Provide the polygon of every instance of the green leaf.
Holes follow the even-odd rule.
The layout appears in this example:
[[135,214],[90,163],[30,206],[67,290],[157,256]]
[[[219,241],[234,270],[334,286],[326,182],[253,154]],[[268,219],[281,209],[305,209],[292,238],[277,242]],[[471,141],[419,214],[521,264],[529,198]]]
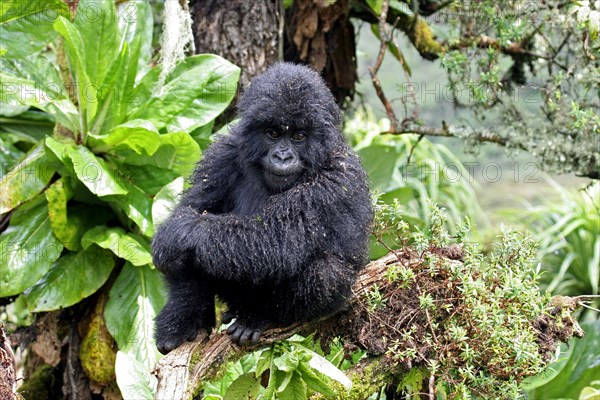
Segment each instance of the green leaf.
[[36,107],[51,114],[58,122],[73,131],[79,131],[79,115],[77,110],[73,104],[68,100],[64,99],[56,99],[56,96],[46,91],[44,87],[37,84],[32,80],[20,78],[11,74],[0,72],[0,82],[3,82],[0,86],[0,102],[15,106],[16,105],[24,105]]
[[104,80],[108,71],[109,67],[117,56],[120,50],[120,35],[117,23],[117,19],[114,1],[80,0],[77,7],[77,11],[73,25],[79,31],[82,41],[82,47],[85,70],[87,76],[93,85],[99,87]]
[[261,354],[257,362],[255,371],[255,375],[257,378],[261,376],[265,371],[271,367],[273,352],[272,348],[267,350],[264,350]]
[[106,200],[111,202],[115,206],[126,214],[129,219],[137,225],[143,235],[150,237],[154,234],[154,226],[151,219],[152,201],[153,203],[152,197],[140,188],[128,182],[123,182],[123,183],[127,189],[127,196],[112,196],[106,197]]
[[168,77],[160,93],[153,93],[158,77],[158,67],[153,68],[144,77],[140,83],[139,90],[133,100],[135,108],[130,113],[131,118],[147,119],[153,122],[159,129],[166,128],[168,132],[184,131],[189,132],[212,121],[225,110],[235,95],[240,71],[238,67],[215,55],[203,54],[186,58]]
[[157,167],[153,165],[136,165],[121,163],[117,160],[113,160],[111,156],[106,157],[119,166],[119,171],[122,176],[127,178],[128,182],[139,188],[144,192],[150,195],[155,195],[166,185],[182,175],[172,170]]
[[154,23],[152,8],[149,2],[145,1],[128,1],[119,5],[118,12],[118,25],[124,42],[129,43],[133,53],[138,55],[132,60],[137,63],[136,70],[137,74],[144,73],[149,69],[149,65],[152,57],[152,42]]
[[398,204],[407,205],[410,200],[414,199],[414,193],[412,188],[408,187],[403,187],[387,192],[377,198],[387,204],[393,204],[395,199],[400,203]]
[[347,389],[350,390],[352,386],[352,382],[343,372],[330,362],[326,359],[315,352],[311,350],[305,348],[303,349],[311,354],[311,358],[309,362],[309,366],[315,370],[328,377],[339,382],[341,384]]
[[33,0],[20,0],[18,1],[4,1],[0,9],[0,38],[2,38],[2,47],[7,50],[3,57],[12,58],[23,58],[40,50],[57,36],[52,27],[54,20],[60,15],[67,17],[69,13],[67,4],[62,0],[49,0],[45,1]]
[[20,293],[32,285],[44,276],[54,261],[60,256],[63,246],[53,235],[49,221],[47,204],[44,197],[40,195],[22,206],[12,215],[9,226],[0,236],[0,291],[0,297],[12,296]]
[[291,379],[283,391],[279,392],[277,396],[279,400],[289,400],[306,399],[307,397],[306,387],[303,381],[301,376],[298,372],[294,372]]
[[21,204],[31,199],[43,190],[54,174],[56,170],[56,165],[51,164],[44,153],[43,143],[40,143],[32,148],[23,160],[18,164],[0,180],[0,215],[12,210]]
[[157,350],[153,335],[154,327],[154,319],[164,303],[166,297],[160,273],[156,270],[146,266],[136,267],[127,262],[111,288],[109,298],[105,310],[105,319],[108,330],[114,338],[120,350],[132,355],[149,371],[153,368],[160,356]]
[[578,398],[581,391],[600,376],[600,355],[597,350],[600,346],[600,321],[596,320],[580,324],[582,328],[586,333],[584,337],[571,343],[569,348],[565,345],[561,346],[561,356],[557,361],[549,365],[543,373],[535,377],[526,379],[523,385],[528,394],[528,398],[534,400],[557,399],[573,399]]
[[[412,75],[411,69],[404,55],[398,47],[394,41],[389,41],[387,44],[387,48],[390,52],[400,63],[402,67],[409,77]],[[373,34],[377,37],[377,39],[381,41],[381,38],[379,32],[378,24],[371,24],[371,30]],[[408,7],[405,3],[404,6]]]
[[401,154],[396,149],[395,147],[383,145],[372,145],[367,147],[360,149],[358,153],[368,174],[371,184],[371,188],[384,193],[389,186],[396,168],[397,163]]
[[310,387],[314,390],[326,396],[335,396],[335,392],[329,388],[327,381],[326,381],[316,374],[315,374],[311,368],[304,363],[300,363],[298,369],[302,376],[303,381]]
[[381,14],[382,8],[383,0],[366,0],[367,5],[368,5],[376,16],[378,16]]
[[102,208],[94,207],[93,209],[86,205],[78,204],[67,207],[68,200],[72,197],[72,190],[66,178],[61,178],[52,184],[45,192],[46,198],[48,202],[48,210],[51,226],[55,235],[68,250],[77,251],[81,249],[81,239],[85,232],[96,225],[104,223],[112,216]]
[[232,382],[222,400],[253,400],[257,398],[260,386],[260,382],[256,379],[252,373],[241,374],[237,379]]
[[44,277],[24,293],[29,309],[33,312],[51,311],[71,306],[96,292],[107,280],[114,266],[114,259],[111,253],[96,246],[92,246],[77,253],[69,252],[58,259]]
[[115,370],[117,384],[124,399],[153,399],[157,385],[157,379],[150,372],[152,369],[137,360],[133,354],[129,354],[119,350],[116,355]]
[[[15,142],[9,134],[3,134],[0,138],[0,179],[0,188],[4,183],[4,178],[9,172],[25,154],[25,153],[13,145]],[[0,211],[5,207],[2,207],[4,190],[0,191]]]
[[179,177],[164,187],[155,195],[152,206],[152,218],[154,226],[157,226],[163,222],[170,215],[177,204],[179,195],[183,192],[184,186],[184,178]]
[[177,132],[160,135],[160,145],[152,157],[143,156],[132,153],[124,162],[135,165],[151,165],[164,169],[177,172],[179,175],[186,176],[192,172],[200,158],[201,153],[199,146],[190,135],[184,132]]
[[37,87],[42,88],[50,96],[50,100],[58,100],[63,99],[68,100],[68,95],[63,83],[55,62],[50,61],[45,55],[38,54],[18,59],[0,59],[0,70],[8,74],[34,82]]
[[75,173],[79,180],[93,193],[101,197],[111,195],[120,195],[127,194],[127,190],[116,174],[108,166],[104,160],[95,156],[88,148],[81,146],[67,146],[67,154],[72,162]]
[[[87,126],[89,125],[96,114],[98,103],[97,88],[100,82],[93,82],[87,72],[87,56],[83,38],[78,28],[65,18],[59,17],[54,24],[54,29],[63,37],[65,45],[65,49],[72,71],[75,75],[75,81],[77,84],[77,88],[79,107],[83,119],[81,121],[80,132],[86,134],[88,130]],[[90,65],[92,60],[89,60]]]
[[285,352],[280,356],[273,359],[273,363],[277,368],[278,370],[288,372],[293,371],[298,368],[299,360],[297,356],[294,352]]
[[149,265],[152,261],[150,246],[148,240],[138,235],[131,233],[127,233],[122,229],[117,227],[109,228],[105,226],[97,226],[90,230],[83,236],[82,241],[83,247],[87,248],[94,243],[105,249],[111,250],[115,255],[128,261],[135,266]]
[[118,158],[126,159],[132,152],[143,157],[151,157],[156,151],[160,145],[161,138],[156,128],[151,122],[144,120],[132,120],[113,128],[107,135],[88,135],[88,143],[94,152],[107,152]]

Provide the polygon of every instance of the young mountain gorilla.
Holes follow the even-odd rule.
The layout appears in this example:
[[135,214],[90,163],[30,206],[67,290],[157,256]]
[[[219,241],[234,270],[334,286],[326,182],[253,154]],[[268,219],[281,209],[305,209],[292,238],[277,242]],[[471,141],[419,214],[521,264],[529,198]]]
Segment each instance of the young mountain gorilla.
[[155,266],[165,275],[169,291],[168,302],[156,319],[156,338],[159,352],[167,353],[185,341],[194,339],[200,329],[210,330],[215,324],[215,294],[226,302],[229,310],[223,318],[225,323],[237,319],[227,330],[233,340],[240,343],[256,342],[264,329],[313,318],[336,311],[342,307],[358,272],[366,263],[368,237],[373,216],[366,175],[357,157],[344,141],[340,132],[341,115],[332,95],[316,72],[304,66],[280,63],[254,79],[238,104],[240,122],[206,151],[192,178],[192,185],[170,217],[160,226],[152,242]]

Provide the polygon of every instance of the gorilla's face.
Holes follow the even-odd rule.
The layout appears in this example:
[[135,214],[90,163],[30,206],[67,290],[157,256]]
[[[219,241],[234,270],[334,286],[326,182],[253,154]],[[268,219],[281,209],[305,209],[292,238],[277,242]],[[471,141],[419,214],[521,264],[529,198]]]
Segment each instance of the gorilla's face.
[[291,129],[287,126],[280,128],[267,128],[263,135],[264,145],[267,150],[266,154],[260,158],[260,165],[262,169],[265,183],[272,189],[276,191],[283,191],[293,186],[300,176],[304,167],[300,154],[302,154],[308,140],[307,134],[304,130],[296,129]]

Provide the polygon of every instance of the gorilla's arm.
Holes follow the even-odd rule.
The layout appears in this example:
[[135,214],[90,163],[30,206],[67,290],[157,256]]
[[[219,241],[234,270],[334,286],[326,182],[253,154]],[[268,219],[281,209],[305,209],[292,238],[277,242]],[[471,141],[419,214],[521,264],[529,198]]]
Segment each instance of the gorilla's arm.
[[[215,277],[258,283],[279,281],[286,277],[295,275],[310,258],[317,256],[320,248],[331,248],[331,241],[335,241],[336,226],[327,226],[326,221],[334,220],[330,214],[341,213],[347,218],[360,218],[362,210],[355,208],[355,204],[363,204],[366,200],[355,198],[365,196],[368,203],[368,192],[357,160],[346,158],[337,163],[336,168],[324,170],[310,181],[271,197],[262,215],[253,218],[233,215],[204,215],[189,207],[179,207],[172,216],[161,228],[169,238],[181,251],[194,253],[202,270]],[[326,212],[329,216],[325,218],[322,212]]]
[[[172,213],[158,228],[152,240],[153,262],[160,271],[167,273],[182,269],[186,265],[190,263],[190,251],[181,247],[181,242],[177,238],[190,232],[183,221],[203,213],[219,214],[224,212],[231,188],[237,178],[236,167],[236,155],[239,151],[230,136],[225,136],[215,143],[203,154],[203,158],[194,172],[191,179],[192,186],[184,192],[180,201]],[[199,229],[197,224],[193,230]]]

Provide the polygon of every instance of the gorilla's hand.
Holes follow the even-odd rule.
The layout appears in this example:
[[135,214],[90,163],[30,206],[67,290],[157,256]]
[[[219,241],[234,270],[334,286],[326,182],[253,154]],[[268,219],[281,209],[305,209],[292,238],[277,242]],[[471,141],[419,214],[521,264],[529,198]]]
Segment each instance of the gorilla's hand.
[[202,231],[200,222],[201,216],[187,207],[178,211],[178,215],[162,224],[158,229],[152,240],[153,262],[158,270],[166,274],[176,274],[181,273],[192,268],[195,262],[195,246],[202,245]]
[[175,243],[168,240],[161,240],[162,235],[156,234],[152,242],[153,256],[153,263],[158,270],[165,274],[180,273],[186,269],[187,259],[185,252],[180,249]]

